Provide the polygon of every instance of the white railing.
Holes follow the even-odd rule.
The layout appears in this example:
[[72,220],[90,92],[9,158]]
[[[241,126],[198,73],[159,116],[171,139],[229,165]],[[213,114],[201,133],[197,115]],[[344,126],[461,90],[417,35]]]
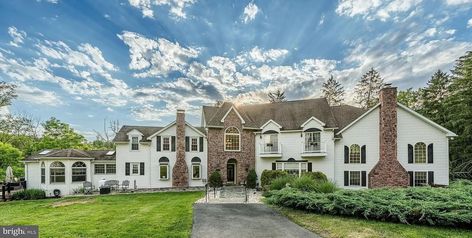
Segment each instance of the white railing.
[[302,145],[302,152],[305,153],[323,153],[327,151],[327,144],[324,142],[313,142],[307,143],[303,142]]
[[260,154],[281,154],[282,152],[282,145],[279,143],[261,143],[260,146]]

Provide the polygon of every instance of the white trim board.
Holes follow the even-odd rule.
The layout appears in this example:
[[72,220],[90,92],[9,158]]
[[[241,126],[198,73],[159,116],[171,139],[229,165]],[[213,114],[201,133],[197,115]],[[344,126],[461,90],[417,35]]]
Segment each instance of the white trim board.
[[245,122],[241,115],[240,114],[234,106],[235,105],[231,106],[231,108],[229,109],[221,120],[222,124],[223,123],[225,119],[229,114],[231,110],[234,110],[240,119],[243,125],[244,123],[245,125]]
[[313,120],[320,124],[324,127],[325,125],[325,123],[313,116],[311,117],[301,125],[302,128],[306,126],[305,125],[309,123],[309,122]]

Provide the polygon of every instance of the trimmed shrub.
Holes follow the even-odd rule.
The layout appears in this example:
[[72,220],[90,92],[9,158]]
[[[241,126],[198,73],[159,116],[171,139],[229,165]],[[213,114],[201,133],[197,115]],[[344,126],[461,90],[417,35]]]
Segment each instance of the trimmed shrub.
[[293,180],[291,187],[307,192],[314,191],[316,190],[316,181],[309,176],[306,176],[304,175]]
[[270,191],[275,190],[280,190],[286,187],[292,183],[295,179],[295,177],[291,175],[284,175],[286,176],[278,177],[272,180],[269,186]]
[[44,199],[46,196],[46,194],[44,190],[38,189],[27,189],[25,190],[24,190],[13,193],[11,199],[14,200],[29,200]]
[[433,188],[429,187],[415,188],[390,188],[358,190],[338,190],[333,193],[303,192],[294,188],[287,188],[277,191],[269,191],[270,195],[267,199],[268,203],[317,213],[326,214],[348,216],[377,220],[397,222],[408,224],[420,224],[446,226],[464,227],[468,228],[472,227],[472,185],[463,184],[454,184],[447,188]]
[[304,172],[303,171],[302,176],[308,176],[312,178],[314,180],[328,181],[328,180],[325,174],[321,172],[317,171],[315,172]]
[[223,185],[222,176],[221,178],[221,173],[218,171],[213,171],[209,178],[209,186],[215,188],[222,187]]
[[337,189],[337,187],[335,183],[330,181],[325,180],[327,181],[317,180],[315,186],[315,191],[321,193],[332,193],[336,191]]
[[248,173],[246,181],[246,185],[248,188],[252,188],[252,189],[256,188],[257,177],[257,173],[256,173],[255,169],[251,169]]
[[279,177],[287,176],[289,174],[285,171],[277,170],[264,170],[261,175],[261,186],[264,187],[271,184],[272,180],[273,180]]

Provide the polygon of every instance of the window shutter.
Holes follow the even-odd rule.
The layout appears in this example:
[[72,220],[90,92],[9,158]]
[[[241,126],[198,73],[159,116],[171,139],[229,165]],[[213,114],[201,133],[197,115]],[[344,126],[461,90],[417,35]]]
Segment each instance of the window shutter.
[[276,170],[276,163],[272,163],[272,170]]
[[430,185],[434,185],[434,171],[428,171],[428,184]]
[[161,151],[161,136],[157,136],[156,139],[156,151]]
[[142,162],[140,164],[140,175],[144,175],[145,168],[145,164],[146,163]]
[[433,143],[429,144],[427,149],[428,151],[428,163],[433,163],[433,151],[434,151],[433,147]]
[[408,145],[408,163],[413,163],[413,145],[409,144]]
[[361,171],[361,186],[366,187],[366,171]]
[[308,172],[312,172],[312,162],[309,162],[308,165]]
[[187,135],[185,138],[185,151],[188,152],[189,152],[189,138]]
[[344,171],[344,186],[349,186],[349,171]]
[[349,148],[348,146],[344,146],[344,162],[345,164],[349,163]]
[[408,171],[409,179],[409,185],[412,186],[413,186],[414,182],[413,173],[413,171]]
[[175,152],[176,148],[176,138],[177,137],[173,136],[171,138],[171,151],[174,152]]
[[201,137],[199,139],[199,151],[202,152],[203,152],[204,143],[204,139],[205,138]]
[[361,163],[365,164],[366,162],[366,145],[363,145],[361,148]]
[[125,163],[125,175],[128,176],[130,175],[130,163]]

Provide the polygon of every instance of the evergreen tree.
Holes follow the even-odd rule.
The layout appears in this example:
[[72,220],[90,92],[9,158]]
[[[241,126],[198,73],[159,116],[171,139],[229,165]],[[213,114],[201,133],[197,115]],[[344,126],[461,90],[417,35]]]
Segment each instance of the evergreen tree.
[[380,73],[373,68],[372,68],[360,78],[361,79],[356,86],[355,91],[356,97],[356,101],[360,106],[364,108],[368,108],[372,107],[378,103],[379,99],[379,93],[381,89],[385,86],[384,80],[381,78]]
[[268,96],[271,103],[280,102],[286,101],[286,100],[284,92],[279,89],[278,89],[274,92],[269,92]]
[[438,123],[444,125],[446,119],[445,110],[445,106],[444,102],[446,98],[450,95],[450,88],[451,80],[450,76],[446,73],[438,69],[427,83],[427,87],[421,90],[420,93],[421,99],[423,106],[421,110],[419,110],[420,113]]
[[332,106],[334,105],[338,105],[343,101],[345,92],[343,87],[331,74],[331,76],[327,81],[323,83],[322,94],[323,92],[323,97],[327,99],[328,103]]
[[397,98],[398,102],[414,110],[419,110],[422,108],[422,104],[420,100],[421,89],[417,90],[413,90],[412,88],[409,88],[405,91],[399,91],[398,94]]

